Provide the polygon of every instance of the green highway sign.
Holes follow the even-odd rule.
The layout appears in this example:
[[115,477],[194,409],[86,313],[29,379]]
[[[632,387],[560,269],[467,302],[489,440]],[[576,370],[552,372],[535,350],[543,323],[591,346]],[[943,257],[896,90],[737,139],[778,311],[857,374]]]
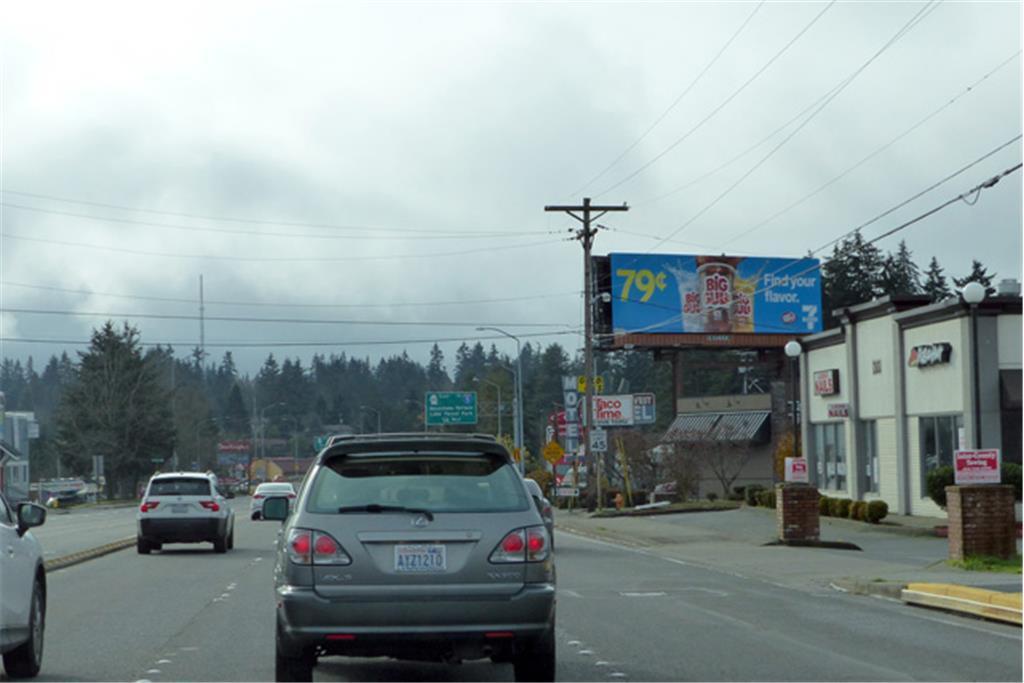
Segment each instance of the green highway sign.
[[457,425],[477,425],[477,396],[475,392],[427,392],[425,396],[426,416],[426,426]]

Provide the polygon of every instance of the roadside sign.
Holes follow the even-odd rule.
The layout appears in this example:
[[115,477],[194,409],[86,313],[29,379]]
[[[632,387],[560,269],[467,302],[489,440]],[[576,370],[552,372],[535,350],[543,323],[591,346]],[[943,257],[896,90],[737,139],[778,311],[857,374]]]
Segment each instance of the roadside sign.
[[986,450],[961,450],[955,451],[955,472],[954,479],[956,485],[967,484],[1001,484],[1000,459],[1000,449],[988,449]]
[[550,442],[554,439],[556,430],[552,425],[548,425],[545,430],[546,442]]
[[807,462],[805,458],[785,457],[785,481],[790,482],[809,483],[809,474]]
[[544,447],[542,453],[545,460],[554,465],[560,462],[564,456],[565,452],[557,441],[549,441]]
[[599,396],[593,396],[592,410],[596,426],[632,426],[634,422],[634,416],[633,395],[629,394],[621,395]]
[[[603,376],[599,375],[595,376],[594,383],[596,393],[603,393],[605,385]],[[578,393],[586,393],[586,377],[580,374],[577,378],[577,389]]]
[[590,431],[590,446],[594,453],[604,453],[608,451],[607,435],[607,431],[598,427],[596,427]]
[[426,424],[430,426],[451,425],[477,425],[477,392],[427,392],[425,396],[426,414]]
[[638,393],[633,395],[633,408],[634,424],[639,425],[654,424],[656,421],[656,407],[655,394],[651,393]]
[[559,497],[574,497],[574,498],[579,496],[579,488],[571,487],[560,487],[556,489],[556,495]]

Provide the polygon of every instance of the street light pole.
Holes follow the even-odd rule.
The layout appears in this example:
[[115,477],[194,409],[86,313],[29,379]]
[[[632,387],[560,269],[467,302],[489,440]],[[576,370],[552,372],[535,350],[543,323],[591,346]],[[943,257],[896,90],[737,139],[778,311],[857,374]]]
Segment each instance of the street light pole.
[[[799,342],[795,340],[788,341],[784,348],[785,355],[788,357],[790,366],[790,385],[792,412],[792,429],[793,457],[797,457],[798,431],[797,400],[798,402],[797,373],[797,360],[802,352],[802,347]],[[773,480],[775,476],[775,466],[773,462]]]
[[519,338],[500,328],[486,326],[475,328],[479,331],[494,331],[512,339],[516,342],[516,414],[514,428],[514,438],[515,446],[520,452],[519,464],[520,475],[525,474],[525,455],[523,447],[524,438],[523,419],[523,403],[521,354],[521,342]]
[[978,332],[978,306],[985,298],[987,292],[983,284],[976,282],[969,282],[962,288],[961,295],[964,301],[969,305],[972,343],[974,430],[974,446],[976,450],[981,448],[981,419]]

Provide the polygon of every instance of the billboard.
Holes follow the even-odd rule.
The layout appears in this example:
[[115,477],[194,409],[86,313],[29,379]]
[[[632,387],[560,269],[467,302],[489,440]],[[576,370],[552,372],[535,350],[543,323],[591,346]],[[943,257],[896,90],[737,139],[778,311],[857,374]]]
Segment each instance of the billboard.
[[613,331],[617,334],[631,333],[756,334],[809,334],[821,331],[821,280],[818,259],[613,253],[609,255],[611,275],[611,310]]

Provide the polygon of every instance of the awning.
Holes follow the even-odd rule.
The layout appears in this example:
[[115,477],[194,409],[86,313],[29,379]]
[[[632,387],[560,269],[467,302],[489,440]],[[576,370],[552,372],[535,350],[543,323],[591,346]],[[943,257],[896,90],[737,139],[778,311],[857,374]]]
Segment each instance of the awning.
[[1022,406],[1022,370],[1000,370],[1001,400],[1001,408],[1005,410],[1021,410]]
[[723,413],[689,413],[677,415],[662,439],[663,442],[691,442],[708,440],[727,441],[744,441],[754,438],[770,414],[770,411],[742,411]]

